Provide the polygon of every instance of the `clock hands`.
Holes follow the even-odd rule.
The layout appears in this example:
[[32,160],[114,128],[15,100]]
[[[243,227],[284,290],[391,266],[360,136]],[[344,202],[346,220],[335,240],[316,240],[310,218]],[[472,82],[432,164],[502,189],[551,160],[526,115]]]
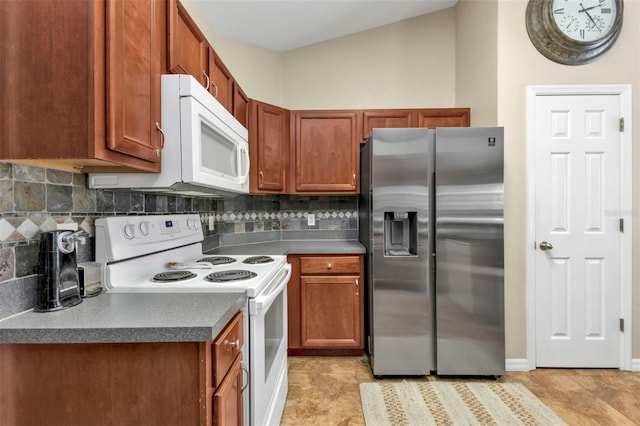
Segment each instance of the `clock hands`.
[[589,10],[600,6],[594,6],[587,9],[586,10],[581,2],[580,4],[581,10],[579,10],[579,14],[581,12],[587,13],[586,14],[593,24],[595,28],[599,30],[600,32],[602,31],[598,26],[598,25],[591,15],[588,11]]

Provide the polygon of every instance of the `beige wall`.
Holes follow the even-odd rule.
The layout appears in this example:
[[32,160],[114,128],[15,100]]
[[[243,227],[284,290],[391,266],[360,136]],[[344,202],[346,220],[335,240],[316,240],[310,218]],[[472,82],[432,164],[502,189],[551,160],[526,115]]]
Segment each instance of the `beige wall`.
[[372,108],[433,107],[455,107],[455,12],[453,8],[407,20],[284,53],[284,106],[291,109]]
[[384,108],[421,107],[455,107],[455,12],[453,8],[283,53],[278,53],[219,36],[204,21],[197,5],[191,0],[180,0],[249,97],[291,109]]
[[192,17],[242,88],[249,97],[280,106],[284,105],[283,94],[283,54],[266,49],[220,36],[210,27],[204,19],[197,5],[191,0],[180,0],[191,17]]
[[[471,106],[473,126],[505,126],[505,155],[505,305],[507,359],[526,358],[526,232],[528,220],[526,206],[526,90],[527,85],[582,84],[632,84],[636,89],[640,82],[640,0],[626,0],[623,30],[615,46],[600,59],[591,64],[573,67],[553,63],[537,52],[528,39],[524,22],[527,0],[460,0],[454,8],[284,53],[277,53],[220,37],[204,24],[191,0],[182,0],[231,71],[250,97],[292,109],[331,108],[386,108]],[[640,260],[633,263],[634,323],[634,358],[640,357]],[[633,247],[635,253],[640,247],[640,185],[633,186]],[[633,181],[640,179],[640,150],[633,149]],[[634,100],[633,122],[640,126],[640,108]],[[637,131],[633,138],[633,146],[639,143]]]
[[[526,229],[529,218],[526,213],[526,89],[528,85],[620,84],[632,84],[636,90],[640,83],[640,50],[637,45],[640,40],[640,2],[636,0],[626,0],[623,30],[615,46],[600,59],[590,64],[579,66],[563,66],[547,60],[530,43],[524,22],[527,0],[499,0],[498,13],[498,55],[497,59],[498,105],[497,124],[505,127],[505,183],[506,187],[505,208],[506,295],[507,349],[507,358],[522,358],[526,356],[525,288],[526,266]],[[636,308],[634,315],[634,357],[640,356],[640,317]],[[639,263],[636,259],[633,266],[634,306],[638,306],[640,284]],[[633,183],[640,179],[640,165],[639,150],[633,149]],[[633,230],[634,250],[638,249],[640,221],[635,213]],[[640,186],[633,185],[633,212],[639,211]],[[639,124],[639,109],[634,100],[633,122]],[[638,131],[633,136],[633,147],[639,144]]]
[[497,91],[498,5],[498,0],[460,0],[455,8],[456,14],[456,106],[467,106],[471,108],[471,126],[495,126],[497,122]]

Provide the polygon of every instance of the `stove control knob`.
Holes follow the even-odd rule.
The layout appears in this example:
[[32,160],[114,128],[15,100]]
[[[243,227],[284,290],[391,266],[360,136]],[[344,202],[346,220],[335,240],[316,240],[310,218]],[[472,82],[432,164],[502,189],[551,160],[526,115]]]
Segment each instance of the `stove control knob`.
[[198,220],[192,218],[188,218],[187,221],[187,228],[190,229],[197,230],[198,228]]
[[134,238],[135,236],[135,228],[133,224],[126,224],[123,228],[123,234],[125,238],[130,240]]
[[139,228],[140,232],[143,236],[147,236],[149,234],[150,230],[150,225],[148,221],[142,221],[141,223],[140,221]]

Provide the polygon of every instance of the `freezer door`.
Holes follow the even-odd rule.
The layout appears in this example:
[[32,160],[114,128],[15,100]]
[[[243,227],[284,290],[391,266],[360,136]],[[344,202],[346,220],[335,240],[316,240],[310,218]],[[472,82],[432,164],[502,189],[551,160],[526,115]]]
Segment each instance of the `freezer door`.
[[437,374],[442,375],[479,375],[498,376],[503,374],[505,369],[504,314],[504,275],[503,214],[504,196],[503,173],[503,128],[437,128],[435,146],[436,156],[435,201],[436,217],[435,229],[436,239],[436,272]]
[[432,247],[430,225],[429,183],[432,178],[433,132],[425,129],[373,129],[371,141],[371,167],[367,168],[371,184],[371,228],[372,238],[369,270],[370,358],[374,375],[428,375],[434,368],[433,312],[432,261]]

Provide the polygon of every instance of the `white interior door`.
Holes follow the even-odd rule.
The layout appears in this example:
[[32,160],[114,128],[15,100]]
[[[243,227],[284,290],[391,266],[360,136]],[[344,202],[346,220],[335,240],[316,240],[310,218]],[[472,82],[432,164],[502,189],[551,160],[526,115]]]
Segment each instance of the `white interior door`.
[[535,151],[535,293],[536,365],[542,367],[620,367],[620,325],[621,237],[620,220],[621,216],[620,111],[619,95],[589,95],[536,96],[534,137]]

